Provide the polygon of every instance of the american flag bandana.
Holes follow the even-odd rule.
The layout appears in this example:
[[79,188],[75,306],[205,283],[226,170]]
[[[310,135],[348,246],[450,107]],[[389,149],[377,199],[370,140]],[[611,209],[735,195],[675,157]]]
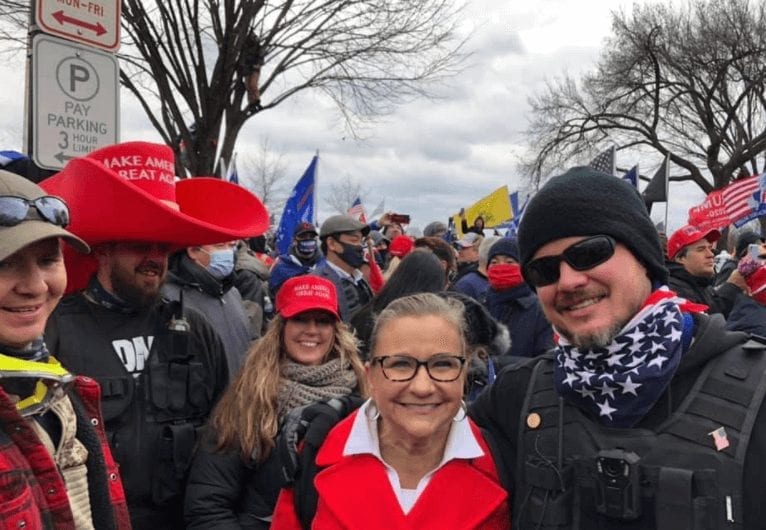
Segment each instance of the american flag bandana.
[[643,417],[656,402],[670,382],[678,366],[683,350],[684,317],[682,311],[698,312],[707,307],[687,302],[665,287],[661,287],[650,295],[642,308],[607,347],[601,348],[581,349],[572,345],[561,336],[557,347],[554,371],[554,381],[557,392],[579,407],[595,416],[602,424],[613,427],[632,427]]

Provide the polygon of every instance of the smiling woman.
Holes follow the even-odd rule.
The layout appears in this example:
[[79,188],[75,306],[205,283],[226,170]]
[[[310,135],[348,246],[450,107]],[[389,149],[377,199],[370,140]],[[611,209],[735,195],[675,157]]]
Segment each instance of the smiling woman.
[[[62,239],[81,252],[88,252],[88,245],[65,229],[69,220],[69,209],[61,199],[46,195],[41,188],[17,175],[0,170],[0,419],[0,526],[7,528],[75,527],[80,528],[130,528],[124,494],[115,463],[107,445],[98,400],[99,388],[93,380],[73,376],[47,350],[43,335],[47,321],[63,295],[67,281],[61,246]],[[99,502],[90,502],[97,493]]]
[[[463,305],[457,300],[443,298],[431,293],[421,293],[394,300],[380,313],[371,337],[371,356],[366,368],[370,399],[329,433],[316,458],[318,472],[314,481],[319,502],[310,528],[363,528],[367,530],[415,528],[510,529],[510,514],[507,503],[507,494],[500,484],[494,462],[482,434],[466,415],[462,399],[466,377],[467,350],[464,326]],[[293,492],[286,489],[280,498],[271,529],[301,529],[295,514]]]
[[224,394],[211,419],[210,434],[200,447],[193,463],[185,497],[185,516],[189,528],[244,528],[267,529],[282,482],[279,456],[273,452],[281,421],[291,409],[320,401],[363,393],[365,384],[363,366],[358,356],[356,339],[339,317],[337,294],[333,282],[317,276],[298,276],[283,282],[276,299],[277,314],[265,335],[253,344],[238,376]]

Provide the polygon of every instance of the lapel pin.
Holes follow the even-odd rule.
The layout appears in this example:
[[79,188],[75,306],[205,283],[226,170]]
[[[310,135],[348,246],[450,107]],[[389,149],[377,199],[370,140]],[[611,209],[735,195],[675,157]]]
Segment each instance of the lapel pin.
[[526,421],[527,426],[531,429],[536,429],[540,426],[541,422],[541,416],[537,413],[533,413],[528,414]]
[[724,427],[723,426],[707,434],[712,436],[717,451],[722,451],[727,448],[730,444]]

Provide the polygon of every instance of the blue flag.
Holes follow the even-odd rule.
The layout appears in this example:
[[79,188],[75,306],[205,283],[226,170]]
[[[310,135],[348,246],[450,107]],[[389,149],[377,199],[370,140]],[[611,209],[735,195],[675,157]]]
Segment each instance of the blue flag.
[[315,200],[314,195],[316,172],[318,161],[318,155],[315,155],[303,175],[295,186],[285,205],[276,236],[275,245],[280,254],[287,254],[295,228],[300,222],[309,222],[315,225]]
[[511,205],[513,217],[514,219],[520,215],[519,206],[519,195],[518,191],[509,194],[509,198]]
[[518,196],[516,191],[516,206],[514,206],[514,216],[508,227],[508,230],[505,237],[511,237],[515,238],[517,237],[519,225],[523,215],[524,210],[531,196],[529,194],[520,208],[518,206]]
[[0,152],[0,167],[4,167],[13,162],[19,160],[23,160],[28,158],[27,156],[17,151],[13,150],[4,150]]
[[238,175],[236,165],[236,152],[232,158],[231,162],[228,166],[226,173],[226,180],[234,184],[239,184]]
[[620,178],[627,181],[638,190],[638,184],[639,168],[638,164],[634,166]]

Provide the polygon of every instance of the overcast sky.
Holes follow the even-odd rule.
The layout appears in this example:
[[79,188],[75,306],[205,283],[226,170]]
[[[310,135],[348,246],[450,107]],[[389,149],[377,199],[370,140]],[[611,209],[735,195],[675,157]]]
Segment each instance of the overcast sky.
[[[349,176],[370,193],[363,197],[368,213],[385,197],[386,209],[412,215],[413,225],[421,228],[434,219],[442,220],[506,183],[511,191],[527,188],[516,167],[518,155],[525,149],[523,132],[527,126],[528,99],[545,81],[566,71],[573,75],[593,67],[610,27],[610,10],[633,5],[625,0],[539,0],[532,2],[497,0],[469,0],[465,28],[473,33],[467,49],[473,52],[466,71],[440,90],[441,98],[432,101],[420,100],[400,107],[368,128],[364,142],[350,139],[333,104],[315,94],[305,92],[250,120],[241,132],[236,149],[240,158],[256,152],[261,142],[267,138],[275,152],[283,153],[290,185],[298,180],[317,148],[320,152],[318,213],[320,221],[333,213],[323,198],[333,182]],[[0,149],[21,149],[23,124],[21,89],[24,83],[22,56],[0,66],[5,88],[0,94]],[[121,139],[159,141],[159,137],[142,115],[125,98],[121,116]],[[670,229],[684,225],[688,207],[705,198],[697,188],[671,186]],[[664,216],[664,204],[656,205],[653,217],[659,220]],[[636,160],[623,160],[618,152],[618,165],[630,167]],[[642,160],[642,172],[651,171]]]

